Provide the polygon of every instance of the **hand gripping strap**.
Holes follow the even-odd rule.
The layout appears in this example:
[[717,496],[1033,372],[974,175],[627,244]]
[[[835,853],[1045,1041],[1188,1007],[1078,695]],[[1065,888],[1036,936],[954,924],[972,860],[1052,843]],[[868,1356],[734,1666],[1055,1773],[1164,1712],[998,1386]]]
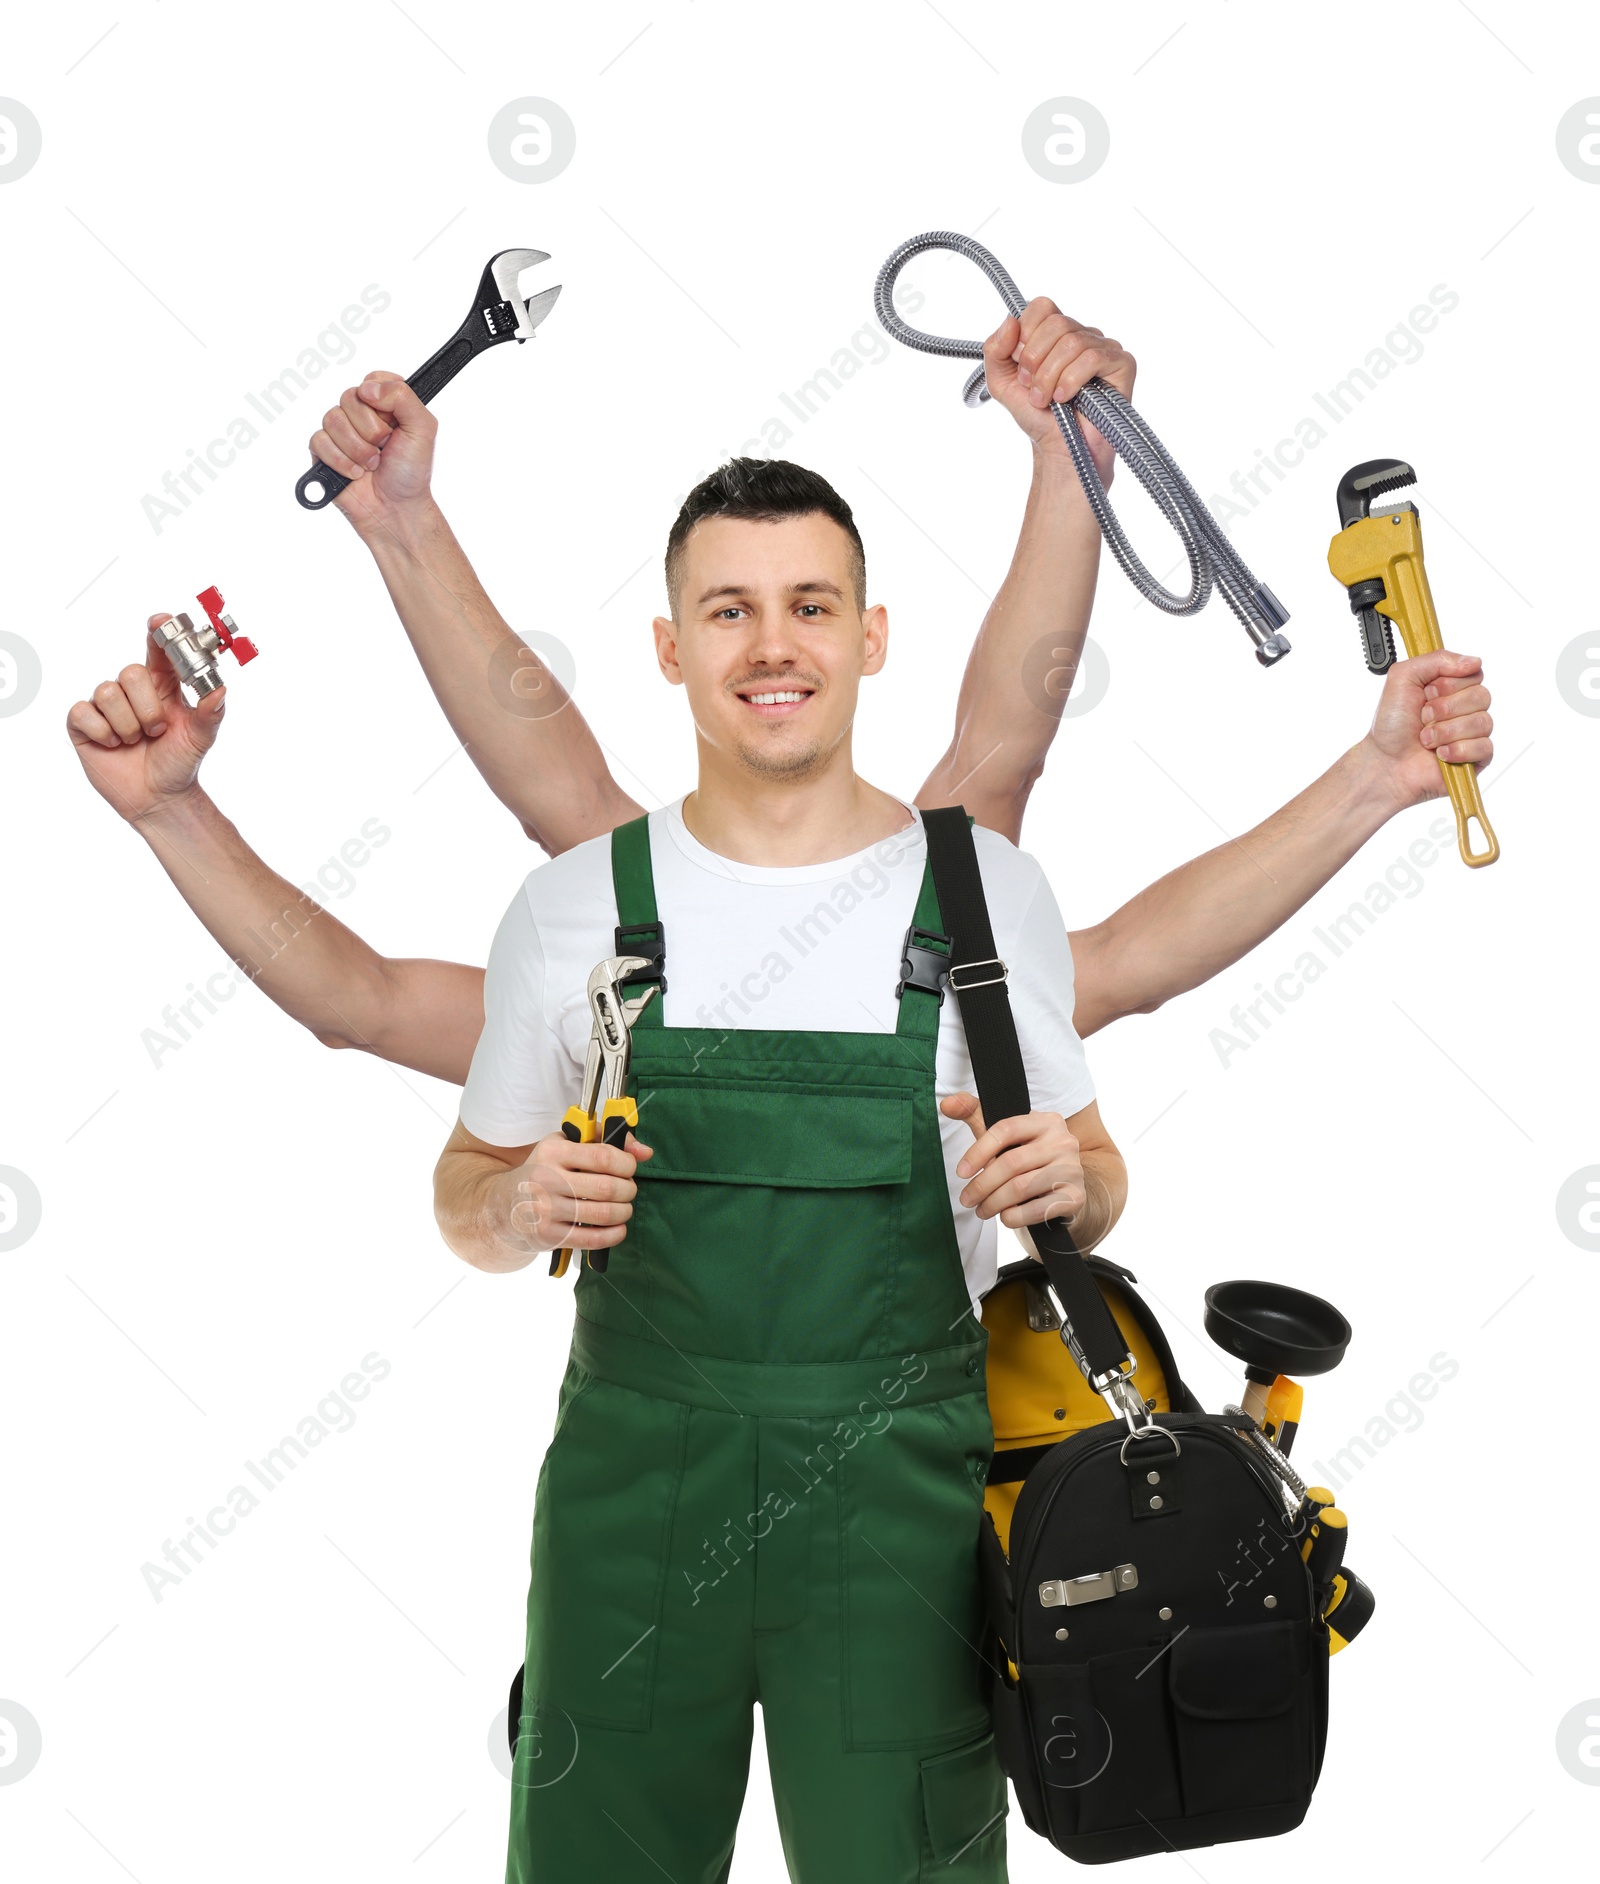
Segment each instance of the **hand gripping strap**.
[[[925,812],[922,818],[943,926],[952,939],[950,986],[956,990],[985,1125],[1030,1112],[1031,1100],[1002,965],[998,961],[969,819],[961,807]],[[1130,1360],[1120,1331],[1063,1220],[1055,1219],[1031,1227],[1029,1233],[1091,1379],[1125,1371]]]

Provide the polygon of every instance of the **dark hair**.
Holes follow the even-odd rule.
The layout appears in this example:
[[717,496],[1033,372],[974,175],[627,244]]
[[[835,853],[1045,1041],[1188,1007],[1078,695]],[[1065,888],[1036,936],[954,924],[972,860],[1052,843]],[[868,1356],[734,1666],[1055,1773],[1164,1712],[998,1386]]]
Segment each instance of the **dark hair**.
[[824,478],[809,469],[787,461],[734,457],[697,485],[686,498],[668,536],[665,563],[666,580],[671,605],[675,615],[685,541],[696,524],[707,518],[720,517],[765,522],[819,513],[834,521],[846,534],[852,546],[851,577],[857,608],[865,608],[865,551],[850,507]]

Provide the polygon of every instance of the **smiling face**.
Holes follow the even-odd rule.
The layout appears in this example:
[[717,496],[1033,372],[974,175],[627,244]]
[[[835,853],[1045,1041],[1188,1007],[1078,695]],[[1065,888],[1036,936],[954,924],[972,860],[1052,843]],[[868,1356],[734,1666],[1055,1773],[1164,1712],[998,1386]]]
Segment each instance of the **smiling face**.
[[696,524],[685,542],[677,574],[674,617],[654,621],[659,663],[668,680],[685,687],[702,748],[702,764],[712,754],[764,779],[798,781],[814,776],[842,757],[847,764],[860,679],[881,669],[886,655],[887,621],[881,606],[863,610],[857,600],[854,546],[840,525],[819,512],[767,522],[713,516]]

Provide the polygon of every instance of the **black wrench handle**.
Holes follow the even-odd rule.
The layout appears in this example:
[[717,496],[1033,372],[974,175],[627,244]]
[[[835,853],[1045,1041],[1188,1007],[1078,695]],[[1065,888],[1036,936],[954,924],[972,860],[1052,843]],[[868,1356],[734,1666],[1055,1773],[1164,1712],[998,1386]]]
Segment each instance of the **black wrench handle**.
[[[345,489],[351,480],[328,467],[317,458],[296,483],[295,494],[301,506],[309,510],[319,510],[325,507]],[[318,494],[314,497],[308,494],[314,487]]]
[[[426,406],[482,348],[474,346],[475,332],[471,319],[406,381]],[[296,482],[295,495],[301,506],[309,510],[320,510],[332,502],[352,481],[318,459]],[[309,493],[314,486],[320,494],[313,498]]]

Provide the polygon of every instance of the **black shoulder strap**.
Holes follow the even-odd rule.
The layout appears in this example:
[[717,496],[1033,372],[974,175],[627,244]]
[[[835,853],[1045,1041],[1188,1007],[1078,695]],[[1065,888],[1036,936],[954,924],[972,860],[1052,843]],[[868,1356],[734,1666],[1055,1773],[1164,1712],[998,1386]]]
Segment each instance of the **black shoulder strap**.
[[[985,1124],[1031,1111],[1027,1079],[1006,985],[1007,966],[998,959],[968,815],[960,806],[925,812],[922,818],[941,916],[952,943],[948,984],[956,991]],[[1129,1357],[1122,1336],[1064,1222],[1053,1220],[1031,1227],[1029,1233],[1092,1378],[1125,1371]]]

